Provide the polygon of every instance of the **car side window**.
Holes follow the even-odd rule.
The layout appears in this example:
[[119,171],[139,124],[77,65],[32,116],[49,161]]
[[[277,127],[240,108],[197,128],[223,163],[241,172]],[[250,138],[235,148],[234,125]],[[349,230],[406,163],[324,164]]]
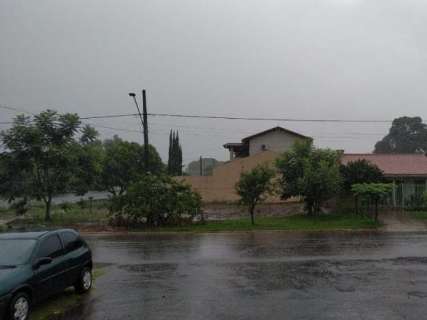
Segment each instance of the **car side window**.
[[53,259],[61,255],[62,253],[62,245],[60,240],[58,236],[56,235],[52,235],[48,237],[44,239],[43,239],[38,249],[37,256],[38,258],[49,257]]
[[64,246],[66,253],[73,251],[83,246],[83,242],[82,241],[78,235],[72,232],[62,232],[61,235],[62,241],[63,239]]

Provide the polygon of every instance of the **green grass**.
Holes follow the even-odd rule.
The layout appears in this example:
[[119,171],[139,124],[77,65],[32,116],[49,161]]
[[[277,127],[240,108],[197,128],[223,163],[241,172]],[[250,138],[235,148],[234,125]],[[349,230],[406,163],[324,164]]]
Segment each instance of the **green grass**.
[[416,211],[414,212],[410,212],[409,215],[410,216],[416,219],[423,220],[427,220],[427,212],[421,211]]
[[[72,225],[89,223],[104,224],[108,223],[108,217],[109,213],[106,205],[102,206],[100,205],[96,206],[95,205],[91,211],[87,208],[82,208],[76,204],[72,204],[65,210],[57,205],[52,207],[51,216],[51,221],[47,222],[44,220],[45,216],[45,208],[41,205],[35,205],[30,208],[28,212],[17,221],[14,225],[27,226],[50,226],[54,227],[63,226],[72,226]],[[16,216],[12,211],[4,211],[0,214],[0,218]]]
[[[60,319],[66,313],[79,306],[83,302],[84,296],[78,294],[72,289],[68,289],[61,294],[54,297],[35,307],[31,315],[31,320],[49,320]],[[93,276],[94,280],[100,277],[105,274],[105,270],[102,268],[95,268],[93,271]]]
[[303,215],[295,215],[287,217],[260,217],[255,219],[255,226],[252,226],[249,218],[238,219],[234,220],[214,221],[210,221],[203,224],[195,224],[186,226],[170,227],[164,227],[153,229],[149,229],[146,231],[161,232],[209,232],[232,231],[272,230],[288,230],[309,231],[344,230],[371,229],[377,228],[381,224],[374,222],[371,218],[357,216],[348,214],[350,215],[323,215],[316,217],[310,217]]

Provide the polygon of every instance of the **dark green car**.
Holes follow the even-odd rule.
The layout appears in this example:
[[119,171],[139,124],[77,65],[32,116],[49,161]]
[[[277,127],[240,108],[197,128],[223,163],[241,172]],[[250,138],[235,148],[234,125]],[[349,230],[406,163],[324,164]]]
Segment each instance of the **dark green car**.
[[92,287],[92,257],[90,249],[77,232],[71,229],[60,230],[39,232],[7,233],[0,234],[0,319],[21,320],[28,320],[31,306],[50,296],[58,293],[73,285],[79,293],[87,292]]

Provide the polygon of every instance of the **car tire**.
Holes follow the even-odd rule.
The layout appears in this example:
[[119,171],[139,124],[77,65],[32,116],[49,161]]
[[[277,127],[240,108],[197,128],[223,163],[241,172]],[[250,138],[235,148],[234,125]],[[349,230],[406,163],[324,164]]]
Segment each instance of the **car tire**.
[[91,289],[93,281],[92,274],[92,272],[90,268],[85,267],[82,271],[78,280],[74,286],[76,292],[82,294],[87,292]]
[[10,303],[9,308],[9,319],[12,320],[28,320],[29,318],[30,313],[31,309],[31,301],[30,297],[27,293],[23,292],[17,292],[13,297]]

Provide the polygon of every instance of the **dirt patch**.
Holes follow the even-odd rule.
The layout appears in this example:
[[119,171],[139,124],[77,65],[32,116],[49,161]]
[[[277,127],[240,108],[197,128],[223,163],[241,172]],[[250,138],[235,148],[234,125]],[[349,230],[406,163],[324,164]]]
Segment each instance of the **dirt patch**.
[[415,220],[414,218],[410,217],[408,213],[400,212],[390,212],[386,213],[383,213],[379,218],[383,225],[381,229],[382,231],[393,232],[408,232],[427,231],[427,225],[422,221]]

